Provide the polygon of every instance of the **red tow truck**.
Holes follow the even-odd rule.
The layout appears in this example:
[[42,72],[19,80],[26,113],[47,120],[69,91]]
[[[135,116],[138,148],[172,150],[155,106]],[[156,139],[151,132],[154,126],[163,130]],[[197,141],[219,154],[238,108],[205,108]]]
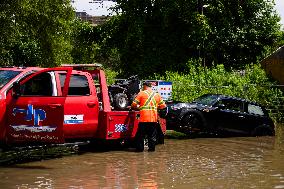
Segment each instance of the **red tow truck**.
[[[62,144],[71,141],[83,141],[95,139],[112,140],[129,140],[134,139],[137,129],[139,121],[139,111],[121,111],[113,110],[111,106],[105,74],[103,70],[98,66],[93,64],[83,64],[81,65],[69,65],[53,68],[25,67],[4,67],[0,68],[0,141],[2,145],[13,145],[48,144]],[[165,134],[166,127],[164,119],[160,119],[161,131]]]

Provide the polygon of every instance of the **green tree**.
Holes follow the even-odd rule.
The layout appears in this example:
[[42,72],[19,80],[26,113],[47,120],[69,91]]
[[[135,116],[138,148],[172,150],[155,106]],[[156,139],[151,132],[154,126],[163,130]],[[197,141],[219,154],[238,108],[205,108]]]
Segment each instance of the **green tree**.
[[15,16],[14,11],[18,13],[19,6],[18,8],[17,0],[2,0],[0,4],[0,65],[7,63],[8,65],[11,61],[11,54],[9,50],[14,42],[15,42],[17,33],[16,29]]
[[77,64],[82,63],[92,63],[96,62],[97,53],[100,47],[99,47],[98,43],[99,39],[99,35],[97,31],[98,30],[97,28],[92,26],[90,23],[81,21],[80,19],[75,19],[73,23],[72,40],[72,44],[73,48],[71,53],[73,59],[73,63]]
[[242,0],[215,0],[211,1],[205,1],[207,7],[204,11],[208,25],[210,26],[210,31],[205,41],[205,56],[209,61],[213,61],[217,63],[222,63],[227,67],[244,68],[246,64],[255,63],[264,57],[267,53],[267,47],[271,47],[276,44],[279,39],[280,24],[279,23],[280,19],[274,8],[274,3],[269,0],[252,0],[248,1]]
[[74,12],[69,0],[2,0],[0,4],[0,21],[3,26],[0,30],[1,34],[0,41],[0,64],[5,65],[43,66],[50,67],[62,64],[63,63],[71,63],[72,59],[70,53],[72,47],[70,43],[71,38],[70,38],[72,29],[71,24],[74,17]]
[[[184,63],[192,56],[198,56],[199,39],[202,34],[202,23],[197,16],[197,12],[196,5],[190,1],[163,0],[157,1],[133,1],[117,1],[119,6],[117,8],[121,11],[117,22],[110,24],[117,24],[115,32],[114,31],[111,39],[118,38],[113,45],[118,48],[121,59],[121,66],[125,74],[130,75],[134,73],[138,73],[143,76],[149,75],[148,71],[162,73],[165,69],[182,70],[184,69]],[[192,31],[194,27],[197,31]],[[144,72],[146,68],[148,72]]]
[[118,16],[114,19],[106,24],[102,31],[105,32],[102,46],[109,49],[117,49],[120,59],[120,64],[115,66],[119,66],[125,75],[130,75],[134,73],[138,73],[143,76],[154,73],[162,73],[166,70],[172,70],[181,71],[185,70],[188,59],[203,59],[203,64],[207,65],[218,64],[223,64],[228,68],[243,68],[247,64],[255,63],[266,55],[271,49],[279,40],[280,20],[274,9],[274,3],[269,0],[202,0],[146,0],[142,1],[136,0],[117,0],[118,5],[117,8]]
[[279,47],[284,46],[284,31],[282,30],[283,31],[279,31],[278,36],[279,34],[279,40],[277,44],[276,43],[276,48]]

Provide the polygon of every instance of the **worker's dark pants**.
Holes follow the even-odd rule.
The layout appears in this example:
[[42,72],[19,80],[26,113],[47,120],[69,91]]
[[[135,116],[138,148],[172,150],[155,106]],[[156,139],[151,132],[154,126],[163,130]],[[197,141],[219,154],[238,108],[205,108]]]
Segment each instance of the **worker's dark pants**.
[[157,130],[157,123],[155,122],[140,122],[138,126],[138,130],[136,136],[136,150],[140,152],[144,151],[144,142],[145,136],[147,136],[148,142],[148,151],[155,151],[156,140]]

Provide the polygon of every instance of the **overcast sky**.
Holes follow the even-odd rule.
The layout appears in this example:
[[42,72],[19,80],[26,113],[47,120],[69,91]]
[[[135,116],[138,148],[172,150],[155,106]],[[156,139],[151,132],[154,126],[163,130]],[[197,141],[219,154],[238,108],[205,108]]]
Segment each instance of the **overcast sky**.
[[[77,12],[86,12],[91,15],[98,16],[104,15],[108,15],[110,12],[108,9],[114,5],[115,3],[111,1],[97,0],[72,0],[72,4],[75,8]],[[278,13],[281,17],[281,22],[283,26],[282,26],[284,29],[284,0],[275,0],[276,5],[276,9]]]
[[106,15],[110,14],[109,8],[115,5],[115,2],[111,1],[93,0],[75,0],[71,1],[73,5],[77,12],[86,12],[91,15],[96,16]]
[[276,6],[276,10],[277,10],[281,17],[282,28],[283,26],[284,28],[284,0],[275,0]]

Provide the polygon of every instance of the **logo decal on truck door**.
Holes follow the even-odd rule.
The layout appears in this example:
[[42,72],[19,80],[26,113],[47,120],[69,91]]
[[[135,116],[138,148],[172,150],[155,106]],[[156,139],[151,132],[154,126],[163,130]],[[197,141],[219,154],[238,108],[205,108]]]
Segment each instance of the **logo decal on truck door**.
[[82,124],[84,121],[83,117],[85,116],[83,115],[64,115],[64,124]]
[[22,131],[27,130],[31,132],[51,132],[57,129],[53,126],[42,126],[41,127],[40,122],[44,121],[47,117],[46,118],[46,113],[44,110],[40,109],[34,109],[33,105],[29,103],[27,109],[15,108],[13,110],[12,115],[15,116],[18,114],[23,114],[25,115],[24,120],[27,121],[32,121],[33,119],[33,125],[23,125],[25,124],[19,125],[11,125],[12,128],[16,131]]
[[28,104],[28,108],[27,109],[23,109],[15,108],[13,110],[13,115],[16,116],[16,114],[20,113],[22,114],[26,114],[25,119],[27,121],[32,121],[33,118],[34,122],[34,126],[39,126],[39,122],[45,120],[46,118],[46,112],[44,110],[40,109],[34,109],[33,106],[34,105]]

